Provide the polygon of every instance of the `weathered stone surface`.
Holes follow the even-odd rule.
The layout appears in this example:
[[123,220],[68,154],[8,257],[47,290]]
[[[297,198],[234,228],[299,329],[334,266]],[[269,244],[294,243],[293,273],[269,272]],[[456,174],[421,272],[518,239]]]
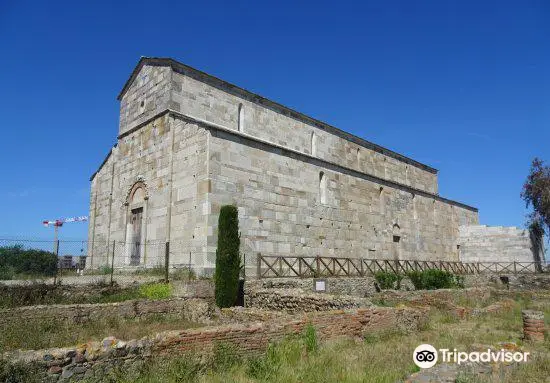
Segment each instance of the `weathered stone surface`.
[[[505,263],[514,262],[534,262],[533,246],[530,235],[528,230],[511,227],[492,226],[480,225],[470,225],[468,226],[460,226],[458,240],[460,260],[464,262],[501,262]],[[517,271],[535,271],[534,265],[527,267],[524,265],[516,265]],[[513,266],[508,266],[513,270]]]
[[[192,69],[174,71],[170,64],[141,65],[121,98],[119,141],[92,180],[90,205],[89,248],[90,263],[86,267],[97,267],[105,264],[111,241],[132,242],[132,231],[129,224],[132,209],[143,208],[143,217],[140,243],[171,240],[170,262],[173,267],[189,264],[200,273],[211,273],[214,267],[218,213],[223,204],[238,205],[241,236],[241,250],[245,258],[247,276],[256,275],[256,255],[336,256],[391,259],[458,260],[458,226],[478,224],[477,210],[438,196],[437,173],[434,169],[285,108]],[[154,266],[162,262],[162,249],[151,247],[140,253],[140,264]],[[128,267],[130,250],[122,249],[115,259],[115,267]],[[137,184],[141,190],[138,198],[132,194]]]

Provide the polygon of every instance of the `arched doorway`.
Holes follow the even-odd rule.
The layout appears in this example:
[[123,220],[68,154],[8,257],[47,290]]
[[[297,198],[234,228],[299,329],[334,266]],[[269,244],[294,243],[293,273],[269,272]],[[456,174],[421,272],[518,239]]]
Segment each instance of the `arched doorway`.
[[136,266],[141,264],[145,253],[145,218],[146,208],[147,192],[146,185],[140,181],[134,184],[127,196],[126,204],[127,208],[126,242],[126,260],[125,264]]

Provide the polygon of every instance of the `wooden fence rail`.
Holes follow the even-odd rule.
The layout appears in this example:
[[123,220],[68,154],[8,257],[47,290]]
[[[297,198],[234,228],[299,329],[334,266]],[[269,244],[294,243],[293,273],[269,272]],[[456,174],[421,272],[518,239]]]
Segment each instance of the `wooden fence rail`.
[[257,262],[257,277],[262,278],[295,277],[301,278],[314,277],[354,277],[371,276],[380,271],[396,273],[406,273],[412,271],[421,271],[429,269],[435,269],[447,271],[457,274],[505,273],[512,274],[524,274],[544,272],[541,264],[536,262],[476,262],[472,263],[441,261],[395,260],[367,259],[338,257],[278,256],[268,256],[258,255]]

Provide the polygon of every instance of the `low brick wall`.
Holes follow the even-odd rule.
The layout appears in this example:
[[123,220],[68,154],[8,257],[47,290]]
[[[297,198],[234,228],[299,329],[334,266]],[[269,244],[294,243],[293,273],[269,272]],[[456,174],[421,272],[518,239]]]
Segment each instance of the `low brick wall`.
[[106,338],[101,342],[92,342],[73,348],[54,349],[35,351],[17,351],[4,354],[3,358],[9,361],[31,364],[36,367],[45,380],[53,382],[58,381],[77,380],[87,377],[100,382],[113,366],[122,366],[129,371],[137,369],[144,360],[152,356],[177,355],[187,352],[192,352],[204,355],[210,354],[215,346],[220,343],[231,344],[243,355],[256,356],[264,352],[269,343],[279,340],[290,334],[302,333],[307,325],[311,324],[317,329],[320,339],[324,340],[340,337],[361,337],[366,334],[389,330],[416,331],[427,322],[427,310],[408,308],[368,308],[345,311],[330,311],[319,313],[313,313],[290,317],[283,316],[264,322],[226,325],[160,333],[155,336],[126,342],[112,338]]
[[78,324],[99,320],[103,318],[112,317],[127,319],[145,318],[155,315],[176,315],[193,322],[202,323],[211,323],[216,311],[215,305],[211,301],[195,298],[175,298],[155,301],[149,300],[133,300],[116,303],[98,304],[48,305],[28,306],[0,310],[0,333],[6,328],[21,320],[30,319],[34,321],[43,321],[54,320],[59,324]]

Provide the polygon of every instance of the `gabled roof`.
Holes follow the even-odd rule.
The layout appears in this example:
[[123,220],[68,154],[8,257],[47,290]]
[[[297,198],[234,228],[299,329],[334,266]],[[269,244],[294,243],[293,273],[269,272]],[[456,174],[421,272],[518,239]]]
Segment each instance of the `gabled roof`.
[[120,101],[141,70],[144,65],[155,66],[163,66],[170,67],[173,71],[190,77],[226,92],[234,95],[300,121],[317,127],[356,144],[432,173],[437,174],[438,170],[434,168],[376,144],[344,131],[324,122],[296,111],[283,105],[240,87],[230,83],[204,72],[179,62],[171,58],[147,57],[142,56],[133,71],[129,78],[124,85],[117,98]]

